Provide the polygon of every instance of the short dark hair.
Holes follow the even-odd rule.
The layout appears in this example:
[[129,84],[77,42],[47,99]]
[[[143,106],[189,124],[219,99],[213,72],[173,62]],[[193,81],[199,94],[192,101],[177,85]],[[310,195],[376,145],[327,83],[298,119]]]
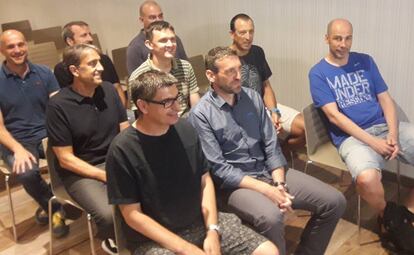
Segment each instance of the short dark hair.
[[245,20],[246,21],[251,20],[253,21],[248,15],[243,13],[240,13],[236,15],[231,19],[230,24],[230,30],[233,32],[235,32],[235,22],[239,19]]
[[228,47],[224,47],[220,46],[214,48],[209,51],[205,57],[205,62],[206,70],[210,70],[215,73],[219,71],[216,65],[216,61],[228,56],[238,56],[236,52],[232,49]]
[[80,26],[89,26],[86,22],[82,21],[73,21],[68,23],[63,27],[62,34],[63,41],[67,44],[67,39],[69,38],[73,40],[74,38],[74,34],[71,28],[71,27],[75,25]]
[[145,33],[146,33],[146,40],[152,41],[153,37],[153,31],[161,31],[167,29],[169,29],[175,33],[174,29],[172,25],[166,21],[155,21],[148,26],[148,28]]
[[156,70],[151,70],[141,74],[135,79],[131,81],[129,85],[131,90],[131,97],[134,103],[138,109],[138,115],[141,115],[142,113],[137,105],[137,99],[145,100],[149,100],[153,99],[158,89],[166,87],[169,87],[178,83],[178,80],[171,74]]
[[100,49],[93,45],[87,44],[77,44],[77,45],[66,47],[63,52],[63,64],[66,72],[67,72],[72,76],[73,76],[69,69],[69,66],[73,65],[77,67],[79,66],[81,61],[82,53],[87,50],[93,50],[100,54],[102,53]]

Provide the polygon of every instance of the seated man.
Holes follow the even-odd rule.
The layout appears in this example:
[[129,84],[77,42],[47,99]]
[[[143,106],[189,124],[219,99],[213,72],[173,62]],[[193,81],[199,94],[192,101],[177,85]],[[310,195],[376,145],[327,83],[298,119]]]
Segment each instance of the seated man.
[[[161,8],[157,2],[152,0],[146,0],[140,5],[139,10],[139,19],[143,26],[137,36],[135,36],[129,44],[127,50],[127,69],[129,76],[137,68],[149,58],[150,51],[145,45],[146,36],[145,34],[149,26],[152,22],[164,20],[164,14],[161,9]],[[176,36],[177,45],[176,58],[181,59],[187,60],[187,56],[180,38]]]
[[109,239],[114,239],[112,211],[107,199],[105,164],[106,153],[112,140],[119,131],[128,126],[126,112],[112,84],[108,82],[102,81],[101,75],[103,68],[100,62],[100,50],[89,44],[79,44],[65,49],[63,56],[63,61],[73,78],[72,85],[64,88],[50,100],[47,110],[47,128],[50,145],[55,153],[60,165],[58,172],[67,191],[73,200],[77,203],[91,215],[98,228],[97,237],[103,240],[102,245],[105,251],[113,255],[116,250]]
[[174,29],[167,21],[157,21],[150,24],[146,33],[146,39],[145,44],[151,52],[150,57],[139,67],[132,73],[129,79],[129,83],[136,79],[139,75],[150,70],[156,69],[164,72],[171,73],[178,80],[177,87],[183,99],[180,103],[180,108],[179,115],[180,117],[187,113],[191,107],[193,107],[200,99],[198,91],[197,81],[192,66],[188,61],[176,58],[175,55],[177,44]]
[[295,150],[304,146],[305,144],[304,119],[302,114],[293,108],[283,105],[276,101],[276,97],[269,80],[272,73],[266,59],[263,49],[259,46],[253,44],[254,33],[255,29],[253,21],[247,14],[238,14],[230,20],[230,32],[233,42],[230,48],[236,51],[242,62],[242,86],[252,88],[262,96],[264,104],[271,114],[272,121],[279,134],[279,137],[286,138],[286,146],[281,145],[285,149]]
[[[381,223],[383,217],[395,220],[405,218],[407,224],[403,224],[400,231],[395,231],[392,239],[402,239],[393,242],[401,247],[399,241],[411,246],[411,252],[414,252],[414,189],[408,199],[408,210],[405,206],[399,209],[404,211],[405,216],[401,218],[395,210],[395,204],[385,202],[384,189],[381,182],[381,171],[384,167],[384,161],[396,158],[414,166],[414,125],[398,121],[395,104],[373,58],[368,55],[349,51],[352,45],[353,33],[352,24],[346,19],[335,19],[328,24],[327,33],[325,39],[329,47],[329,54],[311,69],[309,75],[311,93],[315,106],[320,108],[330,121],[329,130],[333,141],[356,183],[357,191],[368,204],[377,210]],[[405,230],[412,234],[401,235]]]
[[236,52],[226,47],[218,47],[209,51],[206,57],[206,74],[211,84],[212,90],[206,93],[194,109],[190,112],[189,119],[198,132],[204,153],[212,166],[213,178],[219,188],[224,204],[241,218],[253,226],[253,228],[273,242],[279,248],[280,254],[286,254],[284,234],[284,212],[292,209],[304,209],[313,213],[303,233],[295,254],[323,255],[337,223],[346,208],[346,202],[344,196],[334,188],[314,178],[296,170],[286,168],[286,161],[280,149],[272,122],[267,114],[260,95],[252,89],[241,86],[241,71],[242,65]]
[[[21,32],[14,30],[6,30],[0,36],[0,50],[6,61],[1,65],[0,76],[0,154],[5,162],[11,167],[13,172],[26,191],[40,206],[36,213],[36,221],[42,225],[48,224],[48,201],[53,195],[49,186],[41,177],[38,164],[40,156],[44,157],[43,148],[41,142],[46,136],[45,117],[46,105],[50,96],[59,89],[57,81],[48,67],[31,63],[27,60],[28,48],[26,40]],[[61,237],[67,234],[69,230],[64,221],[60,210],[60,205],[56,203],[53,207],[53,234],[57,237]]]
[[[108,194],[110,203],[118,205],[125,222],[133,229],[126,235],[129,245],[136,255],[163,254],[199,255],[206,254],[259,254],[278,255],[277,248],[263,237],[250,229],[241,225],[239,219],[231,214],[217,213],[214,186],[208,171],[208,165],[203,153],[195,130],[185,120],[179,120],[179,114],[181,98],[176,85],[179,81],[170,74],[151,69],[131,82],[132,90],[132,97],[138,108],[139,118],[134,124],[116,137],[112,143],[107,156]],[[123,222],[123,228],[127,227]]]
[[[69,46],[85,43],[86,44],[93,44],[92,34],[90,30],[89,26],[86,22],[80,21],[74,21],[66,24],[63,28],[62,34],[64,42]],[[123,104],[125,107],[127,102],[125,94],[121,87],[119,78],[115,68],[110,58],[106,55],[101,53],[101,63],[104,69],[102,73],[102,79],[113,84],[114,85]],[[56,65],[54,69],[54,73],[59,84],[62,88],[70,85],[74,81],[71,75],[65,67],[63,62],[61,62]]]

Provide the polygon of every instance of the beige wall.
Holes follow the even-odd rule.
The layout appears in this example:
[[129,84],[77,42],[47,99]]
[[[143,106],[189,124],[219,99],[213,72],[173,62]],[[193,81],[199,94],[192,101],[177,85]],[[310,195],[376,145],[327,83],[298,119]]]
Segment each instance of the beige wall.
[[[349,18],[354,25],[354,50],[371,54],[375,59],[384,77],[390,88],[390,92],[410,120],[414,122],[414,104],[412,103],[414,79],[414,14],[414,0],[349,0],[345,1],[331,0],[213,0],[206,1],[198,0],[159,0],[165,14],[165,19],[173,24],[184,43],[188,55],[203,54],[209,49],[218,45],[228,45],[230,41],[228,34],[230,18],[240,12],[245,12],[254,19],[256,27],[255,42],[264,48],[273,73],[271,80],[272,86],[277,92],[279,101],[300,109],[310,102],[307,74],[310,67],[326,54],[327,48],[323,40],[327,22],[336,17]],[[102,47],[106,50],[126,46],[140,27],[137,16],[139,0],[38,0],[34,1],[22,0],[0,0],[0,23],[26,19],[30,20],[34,29],[64,24],[69,21],[81,19],[87,21],[99,36]]]

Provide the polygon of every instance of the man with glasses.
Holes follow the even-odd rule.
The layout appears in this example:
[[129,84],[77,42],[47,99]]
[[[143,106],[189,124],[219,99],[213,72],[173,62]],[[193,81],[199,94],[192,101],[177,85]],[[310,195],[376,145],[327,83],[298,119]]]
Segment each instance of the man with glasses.
[[73,85],[60,90],[49,102],[47,110],[47,128],[50,145],[55,153],[59,163],[57,170],[67,191],[74,201],[91,214],[98,230],[97,235],[102,240],[102,248],[109,254],[116,254],[116,247],[113,242],[114,236],[112,214],[112,208],[108,203],[107,196],[105,162],[106,153],[113,138],[123,129],[128,126],[126,112],[114,87],[111,83],[102,80],[102,74],[103,68],[101,64],[100,50],[89,44],[78,44],[66,48],[63,54],[63,62],[73,78]]
[[[139,9],[139,19],[143,26],[139,33],[129,44],[127,50],[127,68],[129,76],[137,68],[149,58],[150,51],[145,45],[146,36],[145,34],[150,24],[156,21],[164,21],[164,15],[159,5],[156,1],[150,0],[145,0],[141,5]],[[176,36],[177,45],[176,58],[181,59],[187,60],[187,56],[185,52],[184,47],[179,37]]]
[[118,206],[124,219],[122,226],[130,250],[134,250],[134,254],[141,255],[159,254],[164,255],[176,254],[189,255],[221,254],[234,255],[246,254],[263,255],[278,255],[276,247],[266,239],[249,228],[242,226],[240,221],[234,214],[217,213],[214,187],[209,172],[209,167],[203,153],[195,130],[188,122],[179,119],[180,97],[177,87],[178,80],[170,74],[155,70],[151,70],[142,74],[130,83],[133,99],[138,109],[139,117],[134,124],[116,137],[112,143],[107,156],[108,190],[109,202]]
[[220,192],[222,202],[226,209],[232,211],[275,244],[279,249],[280,254],[286,254],[284,232],[284,213],[292,208],[306,210],[312,212],[312,216],[306,225],[297,248],[295,254],[323,255],[326,249],[336,225],[346,208],[346,201],[343,195],[334,188],[312,177],[294,169],[288,169],[285,158],[281,152],[274,127],[266,112],[260,95],[251,89],[241,86],[241,71],[242,65],[236,52],[226,47],[218,47],[209,51],[206,57],[206,74],[211,84],[212,89],[206,93],[194,109],[190,112],[189,119],[198,132],[204,153],[211,164],[211,169],[215,183]]
[[293,150],[303,147],[305,143],[304,120],[302,114],[296,110],[287,106],[281,104],[277,102],[276,97],[269,80],[272,73],[266,59],[263,49],[257,45],[253,45],[254,31],[254,24],[252,19],[246,14],[238,14],[231,19],[230,26],[230,34],[233,41],[231,48],[236,51],[242,62],[242,86],[251,88],[255,90],[260,94],[267,109],[269,110],[273,124],[277,130],[280,138],[286,138],[286,144],[288,149]]
[[149,58],[130,75],[129,82],[134,80],[141,74],[150,70],[158,70],[172,74],[178,80],[177,87],[179,91],[182,95],[183,99],[180,103],[179,117],[185,117],[189,110],[199,101],[200,97],[197,90],[199,90],[193,69],[191,65],[188,61],[176,58],[175,56],[177,45],[176,36],[173,28],[167,21],[157,21],[150,24],[146,32],[146,39],[145,44],[151,52],[150,58]]

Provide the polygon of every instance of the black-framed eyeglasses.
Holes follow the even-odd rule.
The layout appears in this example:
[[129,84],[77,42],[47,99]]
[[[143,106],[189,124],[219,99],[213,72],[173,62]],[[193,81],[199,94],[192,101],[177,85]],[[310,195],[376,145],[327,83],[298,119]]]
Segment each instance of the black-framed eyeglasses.
[[183,102],[184,98],[182,94],[181,93],[177,93],[179,94],[174,98],[168,98],[160,101],[150,100],[144,100],[150,103],[152,103],[162,105],[165,107],[163,108],[168,108],[172,107],[175,102],[178,101],[179,103]]

